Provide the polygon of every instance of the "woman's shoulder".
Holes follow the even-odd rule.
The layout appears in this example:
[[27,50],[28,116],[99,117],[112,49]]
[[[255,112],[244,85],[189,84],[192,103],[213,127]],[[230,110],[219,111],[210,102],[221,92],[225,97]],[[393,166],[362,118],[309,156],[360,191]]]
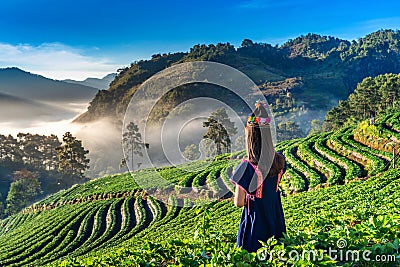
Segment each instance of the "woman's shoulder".
[[232,180],[237,182],[239,180],[244,177],[252,177],[254,170],[254,169],[251,163],[247,159],[243,159],[236,167],[235,170],[234,170],[231,178]]
[[241,171],[245,171],[251,167],[252,166],[249,160],[244,158],[245,159],[242,159],[240,163],[236,166],[236,168],[234,172]]

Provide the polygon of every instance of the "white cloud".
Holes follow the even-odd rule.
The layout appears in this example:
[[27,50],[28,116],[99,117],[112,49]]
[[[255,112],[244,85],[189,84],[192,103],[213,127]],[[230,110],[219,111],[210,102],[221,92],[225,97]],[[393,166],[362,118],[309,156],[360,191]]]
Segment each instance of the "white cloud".
[[[0,67],[8,67],[15,66],[30,72],[42,75],[49,78],[58,79],[69,79],[82,80],[88,77],[95,77],[100,78],[112,72],[114,72],[121,66],[110,62],[107,58],[96,58],[84,55],[82,51],[66,45],[58,43],[45,43],[38,46],[34,46],[27,44],[23,44],[13,45],[5,43],[0,43]],[[92,50],[98,50],[96,47]]]

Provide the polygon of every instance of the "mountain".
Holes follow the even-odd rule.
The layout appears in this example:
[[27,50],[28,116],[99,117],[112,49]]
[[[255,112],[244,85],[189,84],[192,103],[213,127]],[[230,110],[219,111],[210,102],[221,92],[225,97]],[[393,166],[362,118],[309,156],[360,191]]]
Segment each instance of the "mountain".
[[47,102],[86,102],[92,98],[96,94],[98,90],[92,87],[76,84],[67,83],[46,78],[42,76],[30,73],[14,67],[12,68],[6,68],[0,69],[0,93],[4,93],[13,96],[33,100]]
[[0,93],[0,122],[15,123],[21,123],[27,125],[28,121],[32,122],[33,120],[37,121],[41,119],[55,119],[57,116],[57,119],[66,119],[74,117],[75,113],[65,108],[63,108],[58,105],[53,105],[19,97],[14,96],[2,93]]
[[[345,99],[365,77],[388,73],[400,73],[400,32],[391,30],[380,30],[357,40],[349,41],[329,36],[310,34],[290,40],[280,46],[274,46],[264,43],[255,43],[248,39],[243,40],[242,45],[236,48],[228,43],[224,44],[196,45],[187,52],[153,55],[150,60],[140,60],[121,70],[110,85],[109,89],[99,91],[91,102],[87,112],[78,117],[75,121],[80,123],[89,122],[106,117],[122,120],[127,106],[132,96],[141,84],[154,74],[174,64],[197,60],[214,61],[229,65],[241,71],[250,77],[262,89],[270,103],[275,103],[276,97],[273,90],[285,89],[288,81],[299,81],[290,91],[296,102],[294,109],[281,112],[282,117],[298,117],[298,108],[320,111],[318,117],[322,120],[328,110],[337,105],[338,100]],[[185,92],[168,97],[163,104],[156,108],[161,109],[154,114],[168,114],[173,107],[194,95],[199,91],[196,87],[188,85]],[[305,122],[299,124],[304,125],[310,123],[310,113],[303,115]],[[224,95],[222,89],[214,93]]]
[[111,73],[107,75],[100,79],[98,78],[88,78],[82,81],[77,81],[69,79],[63,80],[63,82],[78,84],[95,88],[100,90],[109,88],[110,83],[115,79],[116,75],[115,73]]
[[[354,252],[368,251],[358,266],[399,266],[400,198],[400,170],[387,167],[390,151],[386,145],[375,147],[375,142],[391,142],[384,131],[388,132],[400,143],[400,135],[398,131],[400,111],[378,118],[376,126],[382,131],[376,137],[363,135],[363,125],[348,127],[336,132],[327,132],[300,139],[283,142],[275,147],[286,156],[287,169],[280,183],[281,197],[287,228],[287,235],[279,240],[270,240],[264,249],[279,251],[279,258],[264,259],[260,250],[257,257],[235,247],[237,231],[242,210],[234,206],[231,195],[235,188],[228,179],[243,156],[244,150],[233,155],[225,154],[212,159],[195,161],[185,166],[173,166],[102,177],[57,193],[32,205],[19,213],[0,221],[0,266],[9,266],[212,266],[293,266],[294,261],[285,255],[300,255],[311,250],[317,256],[322,251],[331,251],[323,257],[305,256],[301,261],[302,266],[346,266],[359,260]],[[390,261],[369,263],[366,258],[371,259],[386,255],[392,257]],[[339,253],[347,256],[338,258]],[[197,206],[192,206],[194,200]]]

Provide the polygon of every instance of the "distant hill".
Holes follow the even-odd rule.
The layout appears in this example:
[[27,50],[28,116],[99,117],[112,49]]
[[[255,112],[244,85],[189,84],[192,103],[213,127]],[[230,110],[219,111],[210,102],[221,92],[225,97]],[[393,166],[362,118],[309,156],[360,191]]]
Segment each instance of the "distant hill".
[[77,81],[69,79],[63,80],[63,82],[64,82],[83,85],[91,87],[98,89],[105,89],[109,88],[110,83],[115,79],[116,75],[116,73],[111,73],[107,75],[100,79],[98,78],[88,78],[82,81]]
[[[356,41],[348,41],[329,36],[310,34],[293,39],[280,46],[274,46],[264,43],[255,43],[248,39],[243,40],[242,45],[236,48],[228,43],[224,44],[196,45],[187,52],[182,52],[170,54],[156,54],[149,60],[141,60],[120,71],[108,89],[99,91],[91,102],[87,112],[77,118],[76,122],[88,122],[107,117],[122,119],[127,106],[131,97],[143,82],[157,72],[177,63],[198,60],[213,61],[223,63],[236,68],[246,74],[257,83],[266,95],[275,95],[269,90],[284,89],[288,81],[300,81],[291,92],[298,105],[303,105],[307,109],[320,111],[323,120],[324,114],[341,100],[346,98],[365,77],[388,73],[400,73],[400,32],[391,30],[381,30],[370,34]],[[189,97],[197,88],[188,86],[186,93],[168,98],[169,103],[160,106],[170,107]],[[158,114],[168,114],[169,110],[161,110]],[[292,116],[298,116],[293,112]]]
[[6,68],[0,69],[0,93],[4,93],[16,97],[38,101],[51,102],[77,101],[81,102],[85,102],[93,98],[98,90],[92,87],[77,84],[73,84],[61,81],[52,80],[39,75],[33,74],[14,67],[12,68]]
[[0,122],[11,122],[15,123],[18,121],[22,123],[25,121],[30,121],[40,119],[46,119],[48,120],[52,118],[65,119],[70,118],[74,116],[73,112],[61,107],[55,105],[51,105],[28,99],[17,97],[2,93],[0,93]]

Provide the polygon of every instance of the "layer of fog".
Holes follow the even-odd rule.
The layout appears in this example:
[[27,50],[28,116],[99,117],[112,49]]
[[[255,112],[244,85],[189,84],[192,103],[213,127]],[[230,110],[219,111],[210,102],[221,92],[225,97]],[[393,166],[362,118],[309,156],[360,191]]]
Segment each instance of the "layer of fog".
[[60,137],[66,132],[68,131],[73,133],[78,131],[82,126],[71,124],[75,117],[79,115],[87,109],[87,103],[60,103],[54,104],[31,101],[22,102],[18,101],[0,101],[0,134],[6,135],[10,134],[15,136],[19,133],[28,133],[46,135],[54,134]]
[[[11,134],[15,136],[20,132],[48,135],[55,134],[61,139],[63,134],[68,131],[82,141],[85,148],[89,150],[90,168],[87,175],[94,178],[100,176],[128,171],[125,166],[121,168],[120,163],[124,157],[121,144],[122,136],[121,126],[112,121],[103,119],[92,123],[80,124],[72,123],[73,119],[87,109],[87,103],[61,103],[57,106],[46,103],[42,103],[41,107],[45,107],[45,111],[52,111],[40,115],[36,114],[29,105],[25,107],[9,103],[0,106],[0,134]],[[143,149],[142,153],[148,154],[148,159],[134,157],[134,169],[138,168],[138,162],[141,168],[174,165],[189,162],[182,154],[187,145],[195,144],[201,154],[200,159],[205,157],[205,153],[200,148],[206,129],[202,124],[213,111],[220,107],[226,108],[229,116],[237,128],[237,134],[231,138],[233,149],[236,138],[243,133],[243,117],[238,117],[236,112],[218,102],[209,101],[206,105],[202,104],[200,110],[195,102],[190,101],[176,107],[169,115],[162,128],[158,127],[147,127],[145,135],[142,128],[143,142],[150,144],[149,149]],[[304,132],[308,132],[310,127],[310,121],[314,119],[323,120],[327,110],[302,110],[280,120],[295,120]],[[329,106],[337,104],[336,100],[332,100]]]

